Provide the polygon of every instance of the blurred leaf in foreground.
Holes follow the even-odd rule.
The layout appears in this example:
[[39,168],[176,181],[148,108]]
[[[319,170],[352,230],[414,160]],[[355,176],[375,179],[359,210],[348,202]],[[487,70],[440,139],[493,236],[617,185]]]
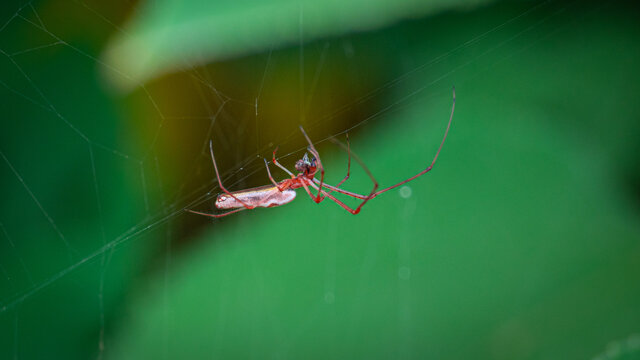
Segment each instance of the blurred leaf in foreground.
[[136,15],[105,51],[103,59],[110,66],[105,69],[109,81],[119,88],[126,89],[165,73],[218,60],[240,56],[324,37],[374,29],[402,20],[457,7],[463,4],[469,6],[487,2],[486,0],[428,1],[406,0],[393,1],[381,0],[335,0],[323,1],[307,0],[245,1],[226,0],[220,1],[186,1],[160,0],[144,2]]

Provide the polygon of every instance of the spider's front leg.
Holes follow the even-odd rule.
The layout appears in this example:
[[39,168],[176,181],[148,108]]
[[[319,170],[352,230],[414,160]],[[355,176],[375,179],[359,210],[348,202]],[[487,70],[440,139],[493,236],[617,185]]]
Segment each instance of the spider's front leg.
[[[292,179],[295,178],[295,175],[290,171],[279,163],[276,158],[276,153],[278,149],[278,147],[276,147],[273,152],[272,158],[272,162],[277,166],[287,173]],[[266,163],[266,158],[265,161]]]
[[315,148],[309,137],[306,133],[302,126],[299,127],[301,131],[307,141],[309,145],[308,150],[315,156],[317,163],[318,170],[316,172],[319,170],[321,175],[320,177],[319,188],[318,192],[314,201],[318,203],[322,201],[322,198],[321,198],[325,172],[319,154]]
[[[276,182],[272,176],[270,172],[270,169],[267,160],[263,158],[264,162],[265,162],[265,166],[267,170],[268,176],[270,180],[277,189],[281,192],[290,187],[290,184],[291,180],[289,179],[283,181],[279,183]],[[292,179],[295,179],[295,175],[294,177],[293,174],[290,174]]]

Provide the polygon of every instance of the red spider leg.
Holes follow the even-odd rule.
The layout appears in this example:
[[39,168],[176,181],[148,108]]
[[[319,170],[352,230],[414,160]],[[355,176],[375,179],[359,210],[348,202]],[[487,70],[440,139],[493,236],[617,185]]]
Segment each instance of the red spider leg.
[[[300,178],[300,183],[306,192],[312,199],[318,203],[327,197],[335,202],[346,210],[355,215],[359,213],[362,207],[370,198],[377,188],[378,185],[373,176],[364,163],[363,164],[356,154],[353,154],[356,159],[371,178],[374,183],[374,187],[371,194],[368,196],[364,196],[353,193],[349,194],[357,195],[353,197],[361,197],[365,200],[354,210],[347,205],[332,195],[324,191],[312,181],[305,177]],[[316,197],[313,195],[309,189],[309,185],[319,192],[317,193],[325,195],[320,201],[316,201]],[[350,193],[348,192],[331,186],[336,191],[340,191],[346,193]],[[326,187],[331,185],[324,184]],[[318,182],[316,178],[314,181]]]
[[225,193],[233,198],[237,201],[244,205],[246,209],[251,209],[255,208],[255,206],[251,206],[239,199],[224,187],[221,180],[215,159],[212,146],[212,141],[210,141],[210,152],[212,159],[212,161],[218,182],[219,185],[221,189]]
[[295,175],[286,168],[279,163],[276,159],[276,156],[275,156],[278,149],[278,147],[276,147],[273,152],[273,156],[272,161],[275,165],[279,167],[284,171],[292,177],[290,178],[295,178]]
[[[354,210],[331,194],[319,189],[319,187],[313,183],[308,184],[311,185],[315,189],[320,191],[326,197],[332,200],[337,204],[349,212],[354,215],[358,214],[360,211],[360,209],[364,203],[369,200],[366,196],[365,199],[360,205],[357,209]],[[310,197],[311,195],[309,191]]]
[[[319,168],[321,173],[320,185],[319,187],[321,191],[323,185],[324,177],[325,172],[323,167],[321,161],[319,154],[308,136],[304,130],[302,126],[300,126],[300,129],[309,144],[309,150],[315,157],[317,162],[318,168]],[[320,196],[321,195],[320,191],[319,191],[316,197],[315,202],[318,203],[321,201]]]
[[[309,188],[309,185],[313,186],[316,189],[318,189],[318,187],[307,179],[308,178],[302,177],[299,182],[301,184],[305,191],[315,203],[316,199],[316,197],[312,194]],[[307,183],[308,181],[308,185]]]
[[[367,198],[367,195],[363,195],[345,190],[337,187],[338,186],[334,186],[324,183],[324,187],[329,189],[332,190],[327,193],[329,194],[334,191],[345,195],[353,197],[358,199],[363,200]],[[319,182],[317,179],[313,179],[315,184],[319,184]]]
[[212,141],[210,141],[210,152],[212,159],[212,161],[218,182],[221,189],[227,194],[245,206],[244,209],[240,209],[234,210],[224,213],[218,215],[199,212],[193,210],[185,209],[186,211],[191,212],[196,214],[208,216],[216,218],[222,217],[247,209],[251,209],[256,208],[246,204],[235,196],[224,187],[221,180],[215,159],[212,146]]
[[[371,195],[367,201],[385,192],[395,188],[415,179],[420,176],[430,171],[433,167],[436,161],[443,146],[449,131],[452,122],[455,106],[455,87],[453,90],[453,102],[451,110],[450,118],[440,145],[433,159],[431,164],[424,170],[413,176],[407,179],[396,184],[376,192]],[[363,195],[332,187],[332,186],[325,184],[325,187],[340,193],[357,198],[362,199],[366,199]],[[340,145],[344,150],[345,146],[341,143],[334,139],[333,141]],[[314,182],[318,183],[318,181],[314,178]],[[362,166],[363,164],[359,160],[358,161]]]
[[[350,208],[330,194],[326,194],[330,199],[342,206],[348,211],[355,215],[359,213],[361,209],[374,195],[379,185],[372,173],[356,153],[350,151],[350,153],[354,158],[360,165],[370,178],[374,184],[374,185],[370,193],[365,198],[361,195],[343,190],[336,187],[332,190],[345,194],[349,193],[351,196],[364,199],[361,204],[354,210]],[[344,149],[345,145],[335,139],[331,138],[332,141],[340,146]],[[360,195],[358,196],[352,196],[354,195]],[[311,185],[316,186],[312,183]]]
[[436,161],[448,135],[454,114],[456,97],[455,96],[455,87],[452,88],[453,95],[452,106],[450,116],[443,138],[439,147],[433,159],[431,164],[424,170],[413,176],[407,179],[396,184],[381,190],[373,194],[372,198],[377,196],[380,194],[400,186],[417,178],[425,174],[431,170],[436,162]]
[[236,213],[240,211],[246,210],[248,208],[238,208],[240,209],[233,210],[225,213],[219,214],[212,214],[200,212],[188,209],[184,209],[187,211],[195,214],[207,216],[217,218],[223,217],[231,214]]
[[282,191],[282,190],[279,186],[279,185],[273,178],[270,172],[270,171],[267,160],[263,158],[265,165],[265,166],[267,170],[268,176],[270,180],[278,189],[278,190]]
[[270,180],[278,189],[278,190],[282,192],[284,190],[289,187],[288,184],[291,180],[287,179],[288,180],[284,180],[279,183],[275,181],[270,172],[270,167],[269,169],[268,163],[266,159],[263,159],[265,163],[265,166],[267,170],[268,176]]
[[[317,190],[320,190],[318,186],[304,177],[302,177],[299,182],[302,186],[307,194],[309,195],[311,199],[315,201],[316,197],[312,194],[309,188],[309,185],[313,187]],[[324,191],[321,192],[324,194],[323,200],[326,197],[328,197],[346,210],[355,215],[360,211],[358,210],[354,210],[349,207],[341,201],[328,193]]]
[[[347,173],[346,175],[337,185],[333,186],[326,184],[323,185],[331,190],[327,193],[329,194],[336,190],[335,189],[335,188],[339,188],[350,176],[351,155],[350,148],[350,143],[348,133],[346,135],[347,142],[348,160],[348,164]],[[317,183],[318,183],[318,180],[314,178],[313,181]],[[321,201],[323,200],[325,196],[322,196]]]
[[348,164],[347,173],[346,175],[335,187],[339,188],[350,176],[351,154],[350,149],[350,142],[348,133],[346,133],[346,137],[348,154]]

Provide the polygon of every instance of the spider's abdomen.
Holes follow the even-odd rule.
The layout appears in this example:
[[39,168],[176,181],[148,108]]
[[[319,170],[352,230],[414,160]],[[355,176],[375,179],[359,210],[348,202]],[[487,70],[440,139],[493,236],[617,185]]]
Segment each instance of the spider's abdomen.
[[288,189],[281,191],[276,187],[272,186],[268,186],[237,192],[232,192],[233,197],[225,193],[219,194],[216,199],[215,206],[218,209],[233,209],[245,207],[242,202],[251,207],[273,207],[286,204],[292,201],[296,197],[296,193],[293,189]]

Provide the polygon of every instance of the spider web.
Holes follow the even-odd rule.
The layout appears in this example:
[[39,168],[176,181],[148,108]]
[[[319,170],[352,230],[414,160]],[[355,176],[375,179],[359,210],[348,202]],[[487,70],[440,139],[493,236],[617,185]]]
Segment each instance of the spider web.
[[[78,350],[80,354],[96,354],[100,359],[107,350],[105,340],[110,318],[128,289],[153,268],[170,276],[176,251],[200,230],[220,223],[184,214],[184,209],[212,210],[210,204],[219,190],[211,168],[208,145],[213,138],[223,181],[230,190],[265,184],[264,160],[279,145],[279,159],[289,167],[304,151],[306,146],[296,125],[303,124],[323,153],[333,136],[343,140],[346,133],[364,136],[384,118],[416,105],[441,108],[440,115],[450,110],[452,84],[459,89],[569,26],[549,26],[548,22],[566,15],[576,4],[537,3],[514,7],[512,12],[488,22],[479,21],[464,31],[444,35],[440,53],[398,55],[398,63],[366,65],[375,50],[376,32],[307,42],[301,30],[299,44],[216,65],[197,65],[185,59],[183,70],[160,80],[138,85],[132,95],[115,95],[95,73],[127,77],[127,73],[104,62],[99,56],[111,33],[127,33],[112,18],[114,12],[83,1],[66,2],[61,12],[52,11],[49,4],[29,1],[16,5],[0,19],[1,91],[5,104],[0,159],[2,171],[2,199],[7,199],[0,215],[0,290],[0,316],[2,327],[4,356],[19,358],[29,344],[48,341],[28,339],[20,335],[35,324],[33,311],[51,303],[62,312],[89,300],[91,304],[77,316],[93,319],[89,325],[91,349]],[[328,259],[324,301],[335,301],[335,278]],[[343,99],[328,98],[326,94],[337,91],[327,83],[341,81],[346,84]],[[59,327],[63,319],[47,311],[43,321],[51,321]],[[399,270],[400,278],[410,278],[409,260]],[[113,282],[123,272],[132,280],[120,286]],[[400,242],[399,257],[410,259],[410,250]],[[435,145],[441,135],[436,129],[427,139]],[[83,35],[78,29],[88,24],[99,24]],[[282,78],[288,78],[289,91],[280,89]],[[411,197],[411,187],[401,189],[400,196]],[[77,287],[88,287],[92,290],[75,294]],[[277,120],[278,110],[287,114]]]

